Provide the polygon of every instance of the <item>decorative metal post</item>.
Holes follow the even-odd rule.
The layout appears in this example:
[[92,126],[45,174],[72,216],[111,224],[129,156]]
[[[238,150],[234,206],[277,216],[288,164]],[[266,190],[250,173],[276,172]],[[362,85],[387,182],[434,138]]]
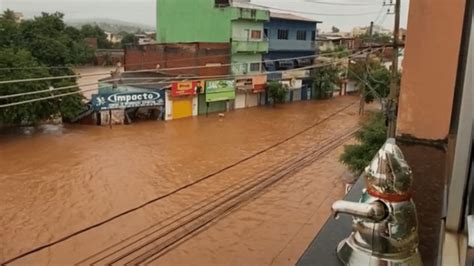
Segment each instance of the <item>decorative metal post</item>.
[[365,169],[366,187],[359,203],[344,201],[338,201],[333,204],[332,208],[336,216],[342,213],[353,215],[353,231],[350,236],[341,242],[337,248],[338,257],[346,265],[381,265],[414,266],[423,265],[418,251],[417,212],[411,197],[412,171],[405,160],[401,151],[395,143],[395,139],[389,139],[379,151],[368,167]]

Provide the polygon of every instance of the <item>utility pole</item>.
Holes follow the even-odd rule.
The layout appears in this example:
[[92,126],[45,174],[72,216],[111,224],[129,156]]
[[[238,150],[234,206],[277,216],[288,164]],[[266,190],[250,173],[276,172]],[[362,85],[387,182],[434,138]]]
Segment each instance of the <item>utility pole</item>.
[[400,14],[401,0],[396,0],[395,5],[395,19],[393,37],[393,52],[392,71],[390,89],[389,97],[386,110],[387,110],[387,117],[388,123],[387,136],[390,138],[395,137],[396,133],[396,124],[398,105],[399,90],[398,79],[398,63],[399,41],[400,19]]
[[372,51],[372,48],[371,50],[373,39],[372,41],[374,21],[371,21],[368,33],[369,35],[368,41],[369,39],[369,46],[370,48],[366,55],[365,65],[364,80],[366,84],[365,83],[362,87],[360,102],[359,109],[359,115],[363,115],[364,114],[365,104],[365,98],[367,89],[366,88],[368,81],[368,75],[369,67],[368,67],[370,59],[370,55]]

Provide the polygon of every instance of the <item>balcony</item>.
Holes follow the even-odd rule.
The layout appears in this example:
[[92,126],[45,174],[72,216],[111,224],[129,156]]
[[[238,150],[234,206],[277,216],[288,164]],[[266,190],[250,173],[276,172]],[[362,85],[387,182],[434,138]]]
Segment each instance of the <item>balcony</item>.
[[294,40],[286,40],[270,39],[269,42],[269,51],[316,51],[316,42],[314,41],[306,40],[308,41]]
[[259,21],[266,22],[264,21],[269,21],[269,12],[265,10],[261,10],[251,9],[239,7],[233,7],[232,10],[231,20],[246,20]]
[[269,46],[268,42],[263,40],[261,41],[238,40],[233,40],[232,43],[232,53],[266,53],[268,50]]

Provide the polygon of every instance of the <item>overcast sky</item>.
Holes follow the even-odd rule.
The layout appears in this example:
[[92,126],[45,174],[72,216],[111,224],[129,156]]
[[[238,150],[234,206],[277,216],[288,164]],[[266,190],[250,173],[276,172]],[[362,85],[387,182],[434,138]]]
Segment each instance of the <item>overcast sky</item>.
[[[52,12],[59,11],[65,14],[66,20],[75,19],[84,19],[103,18],[120,20],[153,26],[155,26],[155,20],[156,0],[0,0],[0,10],[4,10],[8,8],[22,12],[29,18],[39,14],[41,11],[48,12]],[[377,25],[382,23],[387,28],[393,28],[393,15],[385,15],[387,7],[382,8],[382,4],[383,0],[252,0],[253,3],[288,10],[294,10],[296,15],[298,11],[316,14],[298,14],[316,19],[324,22],[320,27],[324,30],[328,30],[334,25],[338,27],[342,30],[349,30],[356,26],[365,26],[369,24],[371,20],[375,20]],[[406,28],[409,0],[402,0],[401,26]],[[350,14],[357,14],[355,17]]]

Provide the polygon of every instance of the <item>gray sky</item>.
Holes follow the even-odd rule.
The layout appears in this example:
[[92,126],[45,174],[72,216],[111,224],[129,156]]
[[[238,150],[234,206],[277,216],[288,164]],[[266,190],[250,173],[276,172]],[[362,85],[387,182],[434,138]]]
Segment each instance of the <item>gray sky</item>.
[[[52,12],[59,11],[65,14],[66,20],[75,19],[107,18],[148,25],[155,26],[155,12],[156,0],[0,0],[0,10],[4,10],[8,8],[18,11],[23,12],[27,18],[37,15],[42,11],[47,12]],[[321,15],[298,14],[313,18],[324,22],[320,27],[324,30],[329,30],[333,24],[343,30],[349,30],[356,26],[365,26],[369,24],[371,20],[377,20],[378,24],[382,22],[385,27],[389,28],[393,28],[393,15],[385,15],[387,7],[382,8],[382,4],[383,0],[252,0],[253,3],[284,9],[320,14]],[[409,0],[402,0],[401,26],[406,28]],[[372,12],[372,14],[367,15],[347,16],[347,14],[358,14]],[[330,16],[325,14],[340,15],[338,16]],[[333,4],[323,4],[328,2]]]

